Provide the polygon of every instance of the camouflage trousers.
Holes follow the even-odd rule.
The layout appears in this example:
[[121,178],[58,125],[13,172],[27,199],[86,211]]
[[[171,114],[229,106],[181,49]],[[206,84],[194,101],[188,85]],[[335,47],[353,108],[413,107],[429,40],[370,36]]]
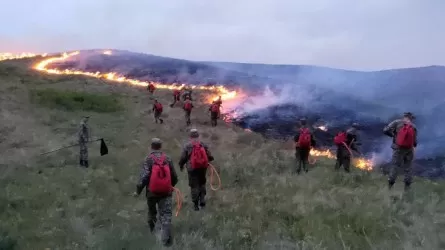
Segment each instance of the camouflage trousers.
[[173,96],[173,103],[169,105],[171,106],[169,107],[173,107],[176,103],[180,101],[180,96],[179,95],[177,96]]
[[79,143],[80,149],[80,161],[88,161],[88,152],[87,143],[85,142],[81,142]]
[[393,152],[392,159],[392,163],[390,167],[388,181],[390,184],[394,184],[397,178],[399,170],[403,169],[404,173],[404,180],[405,184],[410,185],[412,182],[413,175],[412,168],[412,163],[414,156],[414,154],[413,149],[394,149]]
[[336,170],[340,169],[341,166],[343,166],[345,171],[350,173],[351,157],[350,152],[345,147],[341,146],[340,145],[337,149],[336,156],[336,161],[335,168]]
[[296,152],[295,154],[297,162],[297,173],[300,173],[302,168],[306,172],[308,171],[309,157],[310,152],[310,148],[296,148]]
[[205,204],[206,188],[206,178],[207,170],[208,169],[205,168],[201,169],[197,169],[188,171],[188,174],[189,186],[191,189],[191,196],[193,203],[198,204],[198,203]]
[[172,195],[162,197],[147,197],[148,213],[148,223],[152,231],[154,230],[157,220],[157,214],[159,211],[159,218],[161,226],[161,240],[164,245],[168,244],[171,240],[172,235],[171,231],[172,215],[172,206],[173,200]]
[[211,112],[211,125],[213,126],[217,126],[218,112]]
[[185,111],[185,116],[186,124],[189,125],[191,124],[190,115],[191,117],[191,111]]
[[158,120],[161,124],[163,123],[163,119],[161,117],[160,119],[162,112],[156,111],[154,111],[154,114],[155,122],[158,123]]

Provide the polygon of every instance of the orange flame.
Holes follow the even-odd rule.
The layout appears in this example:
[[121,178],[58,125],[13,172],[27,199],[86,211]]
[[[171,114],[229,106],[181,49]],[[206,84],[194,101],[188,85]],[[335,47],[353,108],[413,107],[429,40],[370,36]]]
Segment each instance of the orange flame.
[[[33,67],[35,70],[50,74],[63,75],[81,75],[98,78],[106,79],[112,81],[126,83],[137,86],[148,86],[149,82],[141,81],[124,77],[114,72],[105,73],[97,72],[86,72],[82,71],[65,69],[65,70],[54,69],[49,67],[52,63],[61,62],[66,60],[71,57],[78,55],[79,51],[68,53],[64,53],[59,56],[47,58],[37,63]],[[215,92],[216,94],[208,97],[206,101],[210,103],[215,100],[217,100],[220,95],[222,100],[231,100],[244,97],[243,93],[239,93],[236,91],[231,91],[222,86],[206,86],[191,85],[187,86],[192,89],[207,90]],[[5,53],[0,53],[0,61],[7,60],[36,57],[38,56],[47,57],[48,54],[20,53],[21,54]],[[364,170],[372,170],[373,166],[372,161],[362,158],[355,158],[355,166]],[[329,150],[320,151],[320,150],[311,149],[310,154],[312,156],[317,156],[326,157],[334,160],[337,157]],[[170,85],[152,82],[157,88],[166,89],[181,89],[186,86],[185,84],[179,85]],[[231,122],[232,118],[237,116],[236,112],[223,117],[224,121]],[[112,51],[108,50],[101,52],[106,55],[112,55]],[[320,126],[319,129],[327,131],[327,127]],[[250,128],[245,131],[251,132]]]
[[30,58],[38,56],[42,56],[43,57],[47,56],[47,54],[39,54],[24,52],[22,53],[17,54],[9,53],[0,53],[0,61],[9,60],[17,59]]
[[[373,166],[372,161],[364,158],[360,158],[356,157],[358,158],[354,158],[354,165],[358,168],[369,171],[373,169]],[[326,157],[331,159],[335,159],[336,157],[336,155],[332,152],[329,150],[325,150],[321,151],[319,150],[311,149],[310,154],[312,156],[320,157],[318,156]]]
[[[62,62],[81,53],[78,51],[68,53],[64,53],[60,56],[48,58],[37,63],[32,67],[36,70],[50,74],[65,75],[82,75],[91,77],[100,78],[106,79],[111,81],[127,83],[137,86],[148,86],[149,82],[132,79],[121,76],[117,73],[113,72],[106,73],[96,72],[88,72],[68,69],[62,70],[50,68],[48,67],[53,63]],[[187,85],[191,89],[207,90],[216,92],[216,97],[221,96],[222,100],[227,100],[234,99],[237,95],[237,91],[231,91],[227,89],[223,86],[209,86]],[[186,86],[186,84],[176,85],[169,85],[160,83],[152,82],[157,88],[164,89],[180,89]],[[215,97],[213,96],[208,98],[207,102],[211,102]],[[107,54],[111,53],[111,51],[105,51],[102,53]]]

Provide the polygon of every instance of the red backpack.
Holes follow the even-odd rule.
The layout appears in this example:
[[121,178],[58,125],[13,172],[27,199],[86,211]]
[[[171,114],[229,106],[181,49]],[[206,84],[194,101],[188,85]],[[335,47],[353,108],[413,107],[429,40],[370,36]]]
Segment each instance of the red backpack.
[[163,107],[161,103],[157,102],[159,103],[155,103],[155,107],[156,111],[161,112],[163,111]]
[[216,104],[212,104],[211,108],[211,112],[214,112],[215,113],[219,112],[219,106]]
[[339,132],[334,138],[334,143],[338,146],[344,145],[345,142],[346,144],[347,137],[346,132]]
[[411,124],[405,123],[401,129],[399,131],[396,136],[396,140],[395,141],[398,146],[404,148],[413,148],[414,146],[415,131],[413,126]]
[[180,91],[178,90],[174,90],[173,94],[175,97],[180,95]]
[[191,166],[192,170],[193,169],[207,168],[209,164],[207,153],[205,149],[199,141],[192,141],[192,146],[193,146],[190,158]]
[[153,84],[149,84],[148,86],[148,90],[152,92],[155,90],[155,86]]
[[310,148],[311,144],[311,134],[308,128],[301,128],[300,130],[300,134],[298,140],[298,144],[300,148]]
[[191,111],[192,109],[192,103],[190,102],[186,102],[184,105],[184,109],[187,111]]
[[148,189],[152,194],[169,194],[172,190],[171,175],[169,166],[166,160],[165,154],[162,154],[158,159],[153,153],[150,157],[153,161],[152,169]]

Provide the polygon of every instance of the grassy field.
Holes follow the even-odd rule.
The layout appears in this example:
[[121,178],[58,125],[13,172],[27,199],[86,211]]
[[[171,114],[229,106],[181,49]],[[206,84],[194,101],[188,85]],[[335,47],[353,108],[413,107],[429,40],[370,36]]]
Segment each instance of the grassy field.
[[[188,136],[182,111],[177,107],[171,108],[167,105],[171,98],[171,91],[156,91],[156,96],[164,105],[164,125],[155,124],[151,111],[152,102],[145,89],[81,77],[40,75],[26,68],[28,61],[0,62],[0,156],[0,249],[163,249],[158,242],[157,235],[150,235],[146,222],[147,209],[144,194],[137,198],[131,196],[136,184],[142,161],[147,153],[151,137],[160,137],[164,142],[164,149],[178,163],[180,151],[177,141],[184,142]],[[445,189],[443,183],[417,179],[408,195],[402,195],[402,182],[390,194],[387,190],[386,178],[379,173],[365,172],[356,169],[350,174],[333,171],[333,161],[320,158],[307,175],[294,175],[295,166],[293,152],[280,143],[265,140],[259,135],[222,123],[212,129],[204,103],[199,106],[192,115],[192,125],[200,130],[203,140],[209,144],[216,158],[215,164],[221,173],[222,190],[209,192],[208,206],[205,211],[196,212],[192,210],[186,174],[178,171],[180,180],[178,185],[185,197],[184,205],[178,217],[173,218],[175,243],[170,249],[361,249],[445,249]],[[78,149],[74,148],[39,157],[40,153],[75,143],[78,125],[82,116],[87,114],[91,116],[89,123],[93,137],[106,139],[111,154],[99,156],[99,144],[90,145],[90,169],[78,168]]]

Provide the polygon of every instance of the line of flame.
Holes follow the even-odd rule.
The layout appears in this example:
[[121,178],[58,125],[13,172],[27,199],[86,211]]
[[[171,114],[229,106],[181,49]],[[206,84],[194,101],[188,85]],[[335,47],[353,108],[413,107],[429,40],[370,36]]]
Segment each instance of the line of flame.
[[[115,72],[104,73],[98,72],[88,72],[76,70],[66,69],[62,70],[53,68],[48,68],[51,64],[64,61],[72,57],[80,54],[79,50],[71,53],[64,53],[60,56],[47,58],[35,64],[33,67],[35,70],[43,72],[50,74],[63,75],[82,75],[92,77],[105,79],[111,81],[126,83],[137,86],[147,86],[150,82],[127,78],[122,76]],[[181,89],[185,87],[193,89],[205,90],[209,90],[217,93],[206,101],[212,102],[210,101],[215,100],[220,96],[222,100],[228,100],[233,99],[237,97],[237,91],[233,91],[229,90],[222,85],[216,86],[210,86],[188,85],[183,84],[179,85],[172,85],[152,82],[157,88],[164,89]],[[112,52],[106,51],[102,53],[109,55]]]
[[[71,53],[63,53],[62,55],[53,57],[47,58],[35,64],[32,68],[38,71],[50,74],[63,75],[81,75],[98,78],[106,79],[112,81],[126,83],[137,86],[148,86],[149,82],[126,78],[114,72],[105,73],[97,72],[87,72],[67,69],[61,70],[53,68],[48,68],[51,64],[64,61],[72,57],[80,54],[79,50]],[[170,85],[152,82],[157,88],[166,89],[181,89],[186,86],[192,89],[208,90],[216,92],[215,96],[211,96],[206,100],[209,102],[216,100],[220,95],[222,100],[231,100],[241,96],[243,96],[243,94],[236,91],[231,91],[222,86],[209,86],[187,85],[183,84],[179,85]],[[0,53],[0,61],[5,60],[36,57],[39,56],[46,57],[48,54],[20,53],[22,54]],[[355,158],[355,167],[365,170],[372,170],[373,166],[372,162],[364,158]],[[329,150],[319,150],[311,149],[310,154],[312,156],[320,156],[334,159],[337,157]],[[225,122],[230,122],[232,118],[237,115],[233,114],[224,118]],[[113,51],[107,50],[101,53],[107,55],[111,55]],[[319,128],[323,130],[327,128],[323,127]]]

